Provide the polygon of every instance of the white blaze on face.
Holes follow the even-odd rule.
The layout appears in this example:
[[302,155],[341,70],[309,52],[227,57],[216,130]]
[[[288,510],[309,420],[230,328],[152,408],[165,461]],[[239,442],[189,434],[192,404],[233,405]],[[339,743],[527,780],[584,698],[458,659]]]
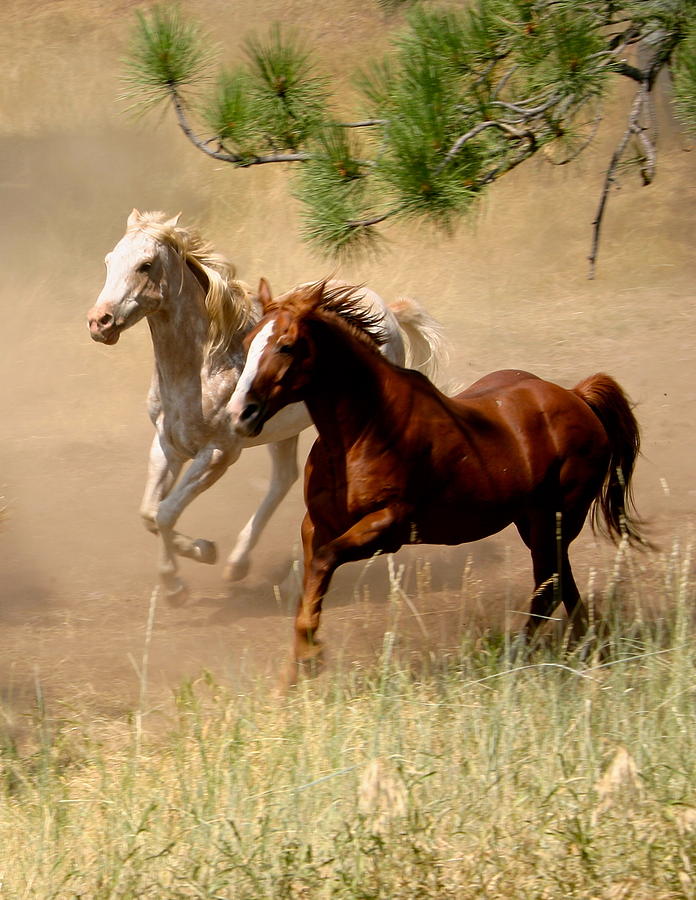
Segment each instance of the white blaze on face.
[[142,286],[144,279],[136,270],[139,264],[155,255],[156,243],[152,237],[142,232],[128,232],[105,257],[106,271],[105,283],[97,300],[97,306],[107,303],[114,307],[115,316],[128,314],[137,303],[137,297],[133,296]]
[[246,404],[247,394],[257,374],[261,356],[269,343],[273,332],[274,321],[268,321],[254,338],[250,345],[245,365],[229,403],[228,409],[233,418],[237,418]]

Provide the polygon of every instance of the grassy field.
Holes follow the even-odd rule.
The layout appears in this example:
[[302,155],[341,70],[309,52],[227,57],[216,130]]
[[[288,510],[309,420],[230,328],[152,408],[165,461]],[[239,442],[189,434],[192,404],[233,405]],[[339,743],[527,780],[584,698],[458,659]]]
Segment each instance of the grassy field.
[[[387,632],[379,666],[371,671],[357,669],[302,683],[289,697],[276,698],[266,684],[236,696],[206,675],[179,688],[169,709],[147,707],[147,641],[142,654],[142,702],[128,721],[99,720],[68,709],[59,718],[44,711],[38,690],[35,719],[3,742],[0,790],[0,896],[16,898],[376,898],[690,898],[696,895],[696,732],[694,725],[694,671],[692,547],[677,541],[649,585],[610,578],[595,598],[611,622],[610,637],[601,651],[565,653],[556,645],[511,663],[505,639],[492,635],[463,645],[457,654],[434,656],[416,672],[394,653],[395,634]],[[647,591],[669,613],[647,620],[636,605],[629,619],[626,604]]]

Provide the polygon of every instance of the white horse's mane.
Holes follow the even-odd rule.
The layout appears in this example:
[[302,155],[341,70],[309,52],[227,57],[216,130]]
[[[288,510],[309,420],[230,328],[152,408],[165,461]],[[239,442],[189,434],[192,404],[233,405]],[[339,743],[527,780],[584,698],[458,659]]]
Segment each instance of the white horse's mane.
[[214,249],[212,244],[204,239],[196,229],[178,224],[178,216],[172,219],[159,210],[137,214],[135,218],[129,219],[128,231],[141,230],[173,248],[195,273],[206,288],[205,304],[209,319],[208,351],[212,354],[224,353],[241,332],[245,332],[258,318],[248,285],[236,279],[236,270],[234,264]]

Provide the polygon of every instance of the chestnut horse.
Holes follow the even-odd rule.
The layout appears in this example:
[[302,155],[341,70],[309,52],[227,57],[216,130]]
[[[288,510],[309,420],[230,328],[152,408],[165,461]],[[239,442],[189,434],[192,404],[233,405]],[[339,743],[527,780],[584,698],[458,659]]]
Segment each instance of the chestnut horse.
[[631,481],[639,446],[639,428],[621,387],[608,375],[596,373],[570,391],[526,372],[509,370],[491,373],[454,397],[446,397],[423,375],[390,363],[377,351],[382,338],[378,323],[357,307],[347,289],[330,289],[324,282],[295,291],[281,303],[273,301],[267,284],[262,281],[258,292],[265,316],[247,338],[247,363],[228,407],[240,436],[256,436],[267,420],[290,402],[305,401],[319,434],[305,469],[306,515],[301,529],[305,563],[303,591],[295,621],[295,662],[314,659],[321,650],[316,638],[323,598],[337,566],[415,543],[458,544],[485,538],[514,522],[532,557],[535,588],[523,637],[529,637],[562,599],[578,637],[588,622],[569,563],[568,549],[589,515],[612,538],[644,543],[632,504]]
[[[312,422],[303,405],[290,405],[250,440],[232,430],[226,408],[244,364],[243,339],[260,318],[261,308],[245,286],[234,278],[234,267],[195,231],[159,212],[141,213],[134,209],[128,218],[126,233],[106,258],[107,274],[103,288],[87,319],[93,340],[114,346],[123,332],[145,318],[150,326],[156,367],[148,399],[149,413],[155,429],[141,514],[147,529],[160,537],[159,576],[170,603],[184,601],[187,589],[178,574],[177,555],[208,563],[216,561],[217,552],[214,543],[201,539],[194,540],[174,530],[176,522],[190,502],[216,482],[247,446],[268,444],[273,470],[267,495],[239,535],[224,570],[227,581],[242,579],[249,569],[251,551],[269,518],[297,477],[297,443],[299,433]],[[415,301],[404,299],[388,306],[375,292],[363,287],[355,290],[355,304],[379,318],[387,335],[382,351],[395,362],[408,363],[427,372],[435,371],[444,352],[439,325]]]

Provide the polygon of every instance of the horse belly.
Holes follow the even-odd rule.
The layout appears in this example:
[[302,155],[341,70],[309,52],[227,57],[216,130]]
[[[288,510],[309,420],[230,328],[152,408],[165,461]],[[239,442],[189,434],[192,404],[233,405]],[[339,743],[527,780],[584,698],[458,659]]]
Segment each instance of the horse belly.
[[435,460],[427,450],[400,447],[401,452],[363,453],[355,446],[347,456],[327,453],[319,439],[311,452],[306,471],[305,497],[311,521],[325,534],[336,536],[343,534],[367,515],[379,509],[398,510],[398,519],[385,537],[384,552],[390,552],[402,545],[422,543],[455,545],[477,540],[499,532],[513,521],[519,509],[522,489],[518,468],[513,465],[486,472],[480,467],[480,454],[469,445],[455,444]]
[[457,545],[479,540],[497,533],[513,522],[518,506],[512,497],[503,499],[499,502],[483,502],[479,499],[464,494],[452,499],[442,498],[439,502],[433,498],[421,502],[413,517],[412,533],[414,537],[409,543],[419,543]]

